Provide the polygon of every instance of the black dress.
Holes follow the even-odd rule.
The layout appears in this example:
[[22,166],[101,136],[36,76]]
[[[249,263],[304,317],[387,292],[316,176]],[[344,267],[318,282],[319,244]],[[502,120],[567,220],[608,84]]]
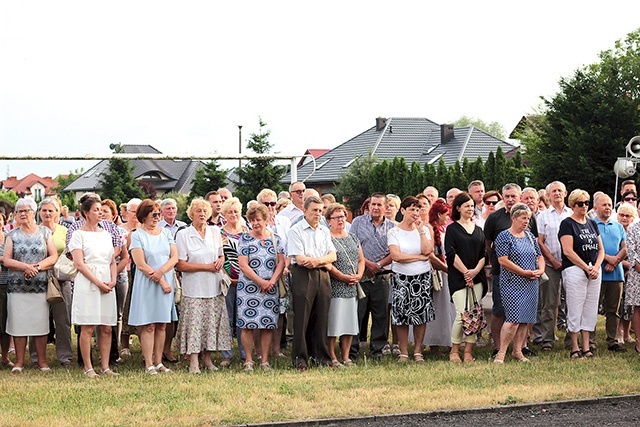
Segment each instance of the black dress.
[[[445,237],[445,246],[446,258],[448,269],[449,291],[452,296],[458,290],[464,289],[466,281],[463,274],[454,267],[454,260],[456,254],[467,268],[472,269],[476,267],[481,258],[486,258],[485,238],[482,229],[476,225],[472,233],[468,233],[466,229],[456,221],[447,226]],[[482,295],[484,296],[487,291],[487,284],[484,269],[481,269],[477,276],[473,279],[474,283],[483,283],[483,288]]]

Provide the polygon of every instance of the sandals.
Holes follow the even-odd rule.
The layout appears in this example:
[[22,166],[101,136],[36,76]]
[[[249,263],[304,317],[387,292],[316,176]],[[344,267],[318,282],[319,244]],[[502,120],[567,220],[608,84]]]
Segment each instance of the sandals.
[[393,344],[392,347],[392,354],[398,356],[402,353],[401,352],[400,348],[398,344]]
[[593,348],[590,348],[586,351],[581,351],[582,355],[582,357],[587,358],[591,358],[595,357],[594,351]]
[[530,361],[531,360],[526,357],[525,357],[523,353],[512,353],[511,356],[514,360],[525,363],[529,363]]
[[575,350],[570,353],[570,358],[573,359],[578,359],[583,357],[582,351],[580,350]]
[[109,368],[105,369],[107,370],[101,370],[102,375],[114,377],[119,377],[120,375],[120,374],[113,371]]
[[254,370],[253,365],[254,367],[254,362],[252,361],[248,361],[243,364],[243,370],[247,372],[253,371]]
[[199,368],[200,367],[190,365],[189,368],[189,373],[194,374],[200,374],[201,372]]
[[449,361],[453,363],[462,363],[459,353],[455,352],[456,353],[450,353],[449,356]]
[[231,360],[229,359],[223,359],[219,364],[220,367],[229,367],[231,364]]
[[408,355],[404,354],[400,354],[398,358],[398,362],[401,363],[406,363],[408,361],[409,357]]
[[161,363],[157,365],[156,364],[155,369],[156,371],[162,373],[173,373],[173,371],[165,366]]
[[356,364],[350,359],[346,359],[342,361],[342,365],[348,367],[356,366]]
[[464,353],[463,357],[463,361],[466,363],[471,363],[475,362],[475,360],[472,355],[471,353]]
[[6,360],[2,360],[4,361],[0,362],[2,366],[9,367],[7,368],[12,368],[14,367],[14,363],[10,360],[8,359]]
[[329,365],[330,367],[335,368],[339,368],[343,365],[336,359],[332,359]]
[[95,379],[99,378],[99,376],[92,367],[89,369],[84,371],[84,375],[89,378]]
[[11,371],[11,373],[15,374],[19,374],[22,373],[23,369],[23,367],[19,366],[14,366]]
[[[260,366],[261,367],[263,371],[271,371],[273,370],[270,366],[269,362],[263,362],[265,363],[261,363]],[[337,363],[337,360],[336,361]]]
[[150,375],[158,375],[158,373],[155,366],[152,365],[146,368],[146,372]]
[[414,353],[414,361],[417,363],[423,363],[424,361],[424,357],[422,353]]

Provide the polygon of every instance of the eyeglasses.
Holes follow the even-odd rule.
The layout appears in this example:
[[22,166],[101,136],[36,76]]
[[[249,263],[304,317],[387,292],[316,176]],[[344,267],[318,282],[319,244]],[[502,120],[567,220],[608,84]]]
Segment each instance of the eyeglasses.
[[342,221],[344,221],[346,218],[347,217],[343,215],[339,215],[341,216],[330,217],[331,220]]
[[631,218],[634,216],[630,214],[628,214],[618,213],[618,216],[624,218]]
[[277,202],[273,201],[271,202],[264,202],[263,204],[268,207],[271,206],[276,206]]
[[152,212],[151,214],[153,218],[161,218],[162,216],[161,212]]
[[17,210],[16,213],[20,215],[22,214],[26,214],[30,212],[34,212],[33,211],[32,209],[20,209],[22,210]]
[[633,197],[629,197],[624,199],[625,202],[634,202],[638,200],[637,198]]
[[575,205],[582,208],[583,207],[585,206],[588,207],[590,206],[590,201],[586,200],[587,201],[579,201],[575,202]]
[[498,201],[485,201],[484,203],[487,205],[495,206],[496,205],[500,202]]
[[305,190],[304,189],[301,189],[297,190],[293,190],[289,193],[295,193],[300,194],[304,193]]

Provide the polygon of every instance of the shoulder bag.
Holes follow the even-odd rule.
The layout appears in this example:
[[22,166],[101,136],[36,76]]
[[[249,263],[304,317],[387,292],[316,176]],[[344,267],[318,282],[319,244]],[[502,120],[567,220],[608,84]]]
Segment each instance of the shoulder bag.
[[[284,272],[283,274],[281,274],[277,282],[278,285],[279,295],[280,298],[285,298],[287,295],[287,291]],[[278,254],[277,249],[277,244],[275,236],[275,233],[271,232],[271,235],[275,253],[276,255],[276,266],[277,264],[277,258]]]

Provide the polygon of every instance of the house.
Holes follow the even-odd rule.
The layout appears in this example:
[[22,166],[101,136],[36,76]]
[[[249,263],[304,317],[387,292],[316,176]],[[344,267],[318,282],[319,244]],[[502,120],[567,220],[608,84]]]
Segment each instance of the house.
[[[335,185],[355,160],[371,151],[379,162],[385,159],[392,160],[396,157],[403,157],[409,165],[415,161],[421,164],[429,163],[437,165],[441,157],[447,165],[452,165],[458,160],[462,161],[465,157],[474,162],[480,156],[485,162],[489,154],[500,146],[508,159],[515,155],[519,147],[497,138],[474,126],[456,127],[450,124],[440,125],[426,118],[379,118],[372,127],[317,158],[315,171],[312,163],[303,164],[297,171],[298,180],[303,180],[308,187],[312,187],[322,193],[333,192]],[[283,178],[283,182],[290,183],[290,173]]]
[[297,165],[298,168],[307,163],[312,161],[312,159],[316,159],[323,155],[329,151],[331,151],[328,149],[307,149]]
[[[195,174],[204,164],[197,160],[186,161],[176,160],[138,160],[130,160],[133,171],[134,180],[142,180],[154,186],[158,196],[171,192],[186,194],[190,192]],[[75,200],[78,201],[84,192],[100,192],[100,177],[108,171],[109,161],[104,159],[84,173],[66,187],[63,191],[71,191],[75,193]],[[135,154],[162,154],[160,151],[149,145],[122,145],[122,153]]]
[[50,177],[40,177],[37,175],[32,173],[19,180],[14,176],[10,177],[5,180],[1,181],[1,185],[0,189],[3,191],[8,191],[12,190],[20,197],[31,196],[34,200],[39,201],[49,196],[55,195],[56,193],[53,188],[57,187],[58,183]]

